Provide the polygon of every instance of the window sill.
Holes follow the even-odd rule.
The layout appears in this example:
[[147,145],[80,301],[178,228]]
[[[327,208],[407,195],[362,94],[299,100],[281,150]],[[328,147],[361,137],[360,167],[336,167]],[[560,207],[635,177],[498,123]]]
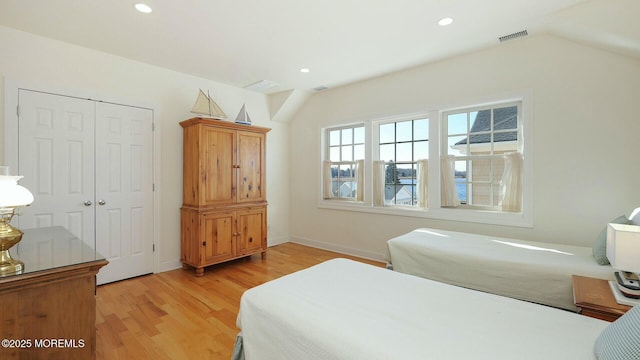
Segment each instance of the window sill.
[[481,210],[458,208],[448,208],[422,209],[410,207],[375,207],[369,204],[358,202],[339,200],[341,201],[324,200],[320,200],[318,204],[319,208],[332,210],[361,212],[385,215],[424,218],[452,221],[477,223],[530,228],[533,227],[532,216],[525,213],[514,213],[486,210]]

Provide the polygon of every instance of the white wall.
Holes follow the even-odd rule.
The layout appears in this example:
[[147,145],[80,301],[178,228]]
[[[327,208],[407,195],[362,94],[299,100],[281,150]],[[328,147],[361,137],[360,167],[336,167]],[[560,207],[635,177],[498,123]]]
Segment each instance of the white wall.
[[[302,108],[291,125],[291,199],[291,238],[295,241],[380,259],[385,250],[385,240],[419,227],[430,227],[533,240],[590,246],[607,221],[621,214],[629,215],[632,209],[640,205],[640,170],[637,147],[640,130],[640,60],[619,55],[549,36],[536,36],[505,43],[489,49],[355,84],[318,93]],[[448,104],[525,89],[534,91],[534,228],[519,228],[322,209],[317,207],[320,172],[320,128],[341,122],[414,112]]]
[[[267,181],[269,240],[270,245],[287,241],[289,234],[288,165],[286,161],[289,151],[289,125],[271,121],[265,95],[177,72],[129,60],[119,57],[6,28],[0,26],[0,79],[48,89],[56,89],[65,94],[89,96],[98,99],[136,105],[150,106],[156,108],[155,121],[160,125],[161,137],[161,172],[159,181],[161,194],[160,244],[161,248],[161,270],[179,267],[180,242],[179,209],[182,203],[182,129],[178,123],[193,116],[189,112],[197,95],[198,88],[208,89],[232,121],[244,103],[255,125],[273,128],[267,135]],[[0,84],[0,124],[4,123],[4,84]],[[0,132],[0,149],[4,148],[4,134]]]

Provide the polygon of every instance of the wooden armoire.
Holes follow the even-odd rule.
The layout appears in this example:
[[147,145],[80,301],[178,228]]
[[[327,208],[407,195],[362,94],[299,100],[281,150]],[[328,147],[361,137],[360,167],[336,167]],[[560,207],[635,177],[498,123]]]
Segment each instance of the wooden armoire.
[[264,258],[267,250],[266,156],[266,133],[271,129],[255,126],[238,124],[226,121],[198,118],[193,118],[180,122],[183,129],[183,205],[181,209],[181,259],[184,268],[194,267],[197,276],[203,276],[204,267],[230,260],[248,256],[261,252]]

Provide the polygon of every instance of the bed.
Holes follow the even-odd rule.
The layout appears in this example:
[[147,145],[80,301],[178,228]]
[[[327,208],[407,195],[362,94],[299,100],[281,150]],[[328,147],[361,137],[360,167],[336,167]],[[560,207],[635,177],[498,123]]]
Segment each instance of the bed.
[[421,228],[387,241],[388,255],[393,270],[434,280],[464,287],[569,310],[577,311],[573,298],[572,285],[572,275],[579,275],[610,280],[615,280],[614,271],[610,265],[600,265],[595,261],[592,248],[536,242],[425,228]]
[[[246,291],[241,298],[237,324],[241,332],[236,343],[236,358],[268,360],[304,359],[311,360],[348,359],[352,360],[399,359],[430,359],[447,360],[470,359],[594,359],[594,345],[601,355],[608,344],[601,339],[615,325],[625,324],[627,314],[611,325],[604,321],[549,307],[433,281],[345,259],[334,259],[266,283]],[[624,337],[612,336],[617,341]]]

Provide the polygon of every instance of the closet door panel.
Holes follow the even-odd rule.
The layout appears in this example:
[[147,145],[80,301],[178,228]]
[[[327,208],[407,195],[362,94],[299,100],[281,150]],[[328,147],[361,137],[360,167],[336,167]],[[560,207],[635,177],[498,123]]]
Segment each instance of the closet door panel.
[[104,283],[153,272],[153,200],[152,127],[153,115],[152,110],[105,103],[96,103],[96,249],[111,262],[98,273],[98,283]]
[[95,246],[94,239],[95,230],[94,226],[95,210],[93,203],[95,190],[94,185],[94,104],[90,101],[65,96],[20,89],[18,94],[20,113],[18,120],[18,169],[11,169],[12,175],[21,175],[25,177],[18,182],[33,193],[35,199],[33,205],[21,209],[21,216],[15,218],[14,221],[23,229],[55,226],[63,226],[91,246]]

